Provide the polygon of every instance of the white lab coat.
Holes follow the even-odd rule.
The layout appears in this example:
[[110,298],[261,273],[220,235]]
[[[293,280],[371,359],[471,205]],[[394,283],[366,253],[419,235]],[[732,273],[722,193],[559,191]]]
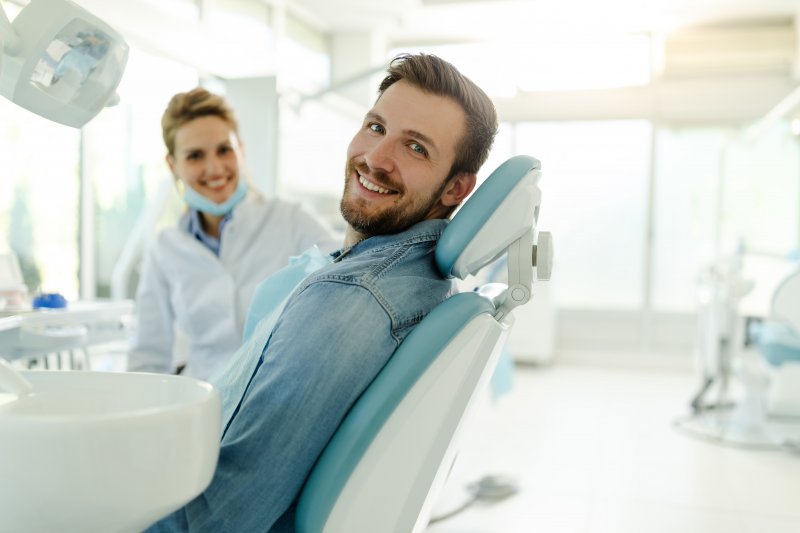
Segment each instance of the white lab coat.
[[219,258],[188,232],[188,214],[183,216],[178,226],[165,229],[159,233],[146,254],[137,293],[137,321],[128,358],[128,369],[132,371],[173,372],[177,361],[172,360],[176,327],[186,336],[186,366],[182,374],[205,380],[217,372],[241,345],[244,322],[256,285],[267,276],[286,265],[290,256],[298,255],[316,243],[326,253],[342,246],[319,221],[297,204],[272,198],[268,200],[253,190],[234,209],[231,218],[223,227]]

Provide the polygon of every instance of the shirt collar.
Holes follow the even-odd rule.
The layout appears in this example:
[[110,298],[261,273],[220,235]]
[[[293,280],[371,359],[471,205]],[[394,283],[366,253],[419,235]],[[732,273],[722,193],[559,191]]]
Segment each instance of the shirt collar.
[[335,263],[349,255],[353,256],[400,244],[411,244],[429,241],[437,241],[450,220],[444,219],[431,219],[422,221],[399,233],[388,235],[379,235],[368,238],[348,247],[343,248],[331,254]]
[[[188,214],[188,232],[217,255],[219,255],[220,244],[220,240],[210,235],[203,230],[199,212],[191,207]],[[225,225],[229,222],[232,217],[232,211],[223,217],[220,223],[220,235]]]

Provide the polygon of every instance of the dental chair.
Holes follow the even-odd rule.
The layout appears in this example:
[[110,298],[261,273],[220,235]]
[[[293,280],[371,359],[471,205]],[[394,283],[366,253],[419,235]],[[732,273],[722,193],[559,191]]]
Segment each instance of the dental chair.
[[516,156],[503,163],[471,196],[446,228],[436,248],[435,259],[442,276],[464,278],[507,253],[509,285],[489,284],[474,292],[455,294],[433,309],[404,341],[386,365],[354,405],[319,458],[302,491],[296,515],[297,533],[420,533],[427,527],[430,513],[458,451],[459,433],[491,376],[513,320],[512,309],[529,301],[535,270],[537,279],[549,279],[552,262],[552,245],[549,233],[535,231],[542,196],[538,187],[540,163],[529,156]]
[[770,318],[760,326],[758,332],[757,348],[768,365],[768,372],[770,379],[770,386],[767,399],[767,412],[771,415],[800,417],[800,270],[797,270],[782,281],[773,294]]

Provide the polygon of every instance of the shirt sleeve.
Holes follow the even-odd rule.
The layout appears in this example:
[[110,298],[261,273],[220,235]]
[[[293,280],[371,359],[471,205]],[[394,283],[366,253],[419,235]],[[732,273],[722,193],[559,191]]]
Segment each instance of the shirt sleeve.
[[139,371],[167,373],[172,371],[172,353],[174,338],[174,315],[170,302],[170,292],[167,280],[157,261],[157,256],[152,249],[146,255],[137,292],[136,305],[137,323],[128,357],[127,367],[128,371]]
[[391,333],[392,324],[389,316],[370,291],[361,286],[332,281],[314,282],[291,300],[277,324],[235,413],[223,435],[218,465],[212,482],[205,492],[182,509],[156,525],[151,531],[267,531],[281,518],[297,497],[310,470],[350,407],[386,363],[398,345]]

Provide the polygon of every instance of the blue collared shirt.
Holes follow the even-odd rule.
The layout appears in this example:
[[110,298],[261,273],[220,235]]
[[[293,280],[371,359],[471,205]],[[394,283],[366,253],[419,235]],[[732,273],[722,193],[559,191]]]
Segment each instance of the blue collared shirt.
[[[188,222],[188,232],[213,252],[217,256],[219,256],[220,244],[221,240],[210,235],[203,230],[202,223],[199,216],[199,213],[196,209],[190,208]],[[223,229],[232,216],[232,211],[224,216],[220,223],[219,232],[221,236]]]
[[272,533],[294,532],[294,507],[306,477],[348,410],[393,354],[400,343],[429,311],[454,291],[454,285],[439,274],[434,261],[434,247],[447,221],[428,219],[397,235],[372,237],[335,256],[334,262],[313,273],[297,287],[268,338],[244,345],[235,357],[259,357],[254,371],[239,384],[241,394],[232,395],[236,402],[224,427],[218,464],[211,485],[197,498],[153,526],[149,532],[184,531],[200,532],[265,531]]

